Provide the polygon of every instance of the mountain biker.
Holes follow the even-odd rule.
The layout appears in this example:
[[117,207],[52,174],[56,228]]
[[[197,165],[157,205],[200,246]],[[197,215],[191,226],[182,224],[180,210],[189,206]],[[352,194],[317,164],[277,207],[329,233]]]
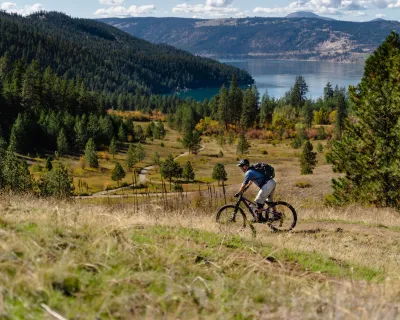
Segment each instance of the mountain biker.
[[260,189],[255,199],[257,206],[255,213],[259,222],[261,222],[265,219],[262,216],[262,209],[264,206],[264,204],[267,200],[272,202],[275,189],[276,183],[274,179],[267,179],[264,174],[258,171],[251,167],[248,159],[242,159],[237,165],[245,174],[244,181],[241,186],[239,192],[233,196],[238,197],[253,183],[259,187]]

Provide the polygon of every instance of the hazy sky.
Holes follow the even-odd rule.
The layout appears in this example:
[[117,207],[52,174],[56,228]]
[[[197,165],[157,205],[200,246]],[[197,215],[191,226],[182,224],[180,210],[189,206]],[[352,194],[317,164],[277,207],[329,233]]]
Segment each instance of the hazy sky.
[[64,12],[74,17],[98,18],[103,17],[163,16],[209,18],[259,16],[280,17],[296,11],[310,11],[320,15],[327,16],[340,20],[365,21],[377,18],[382,18],[390,20],[400,20],[400,0],[186,0],[67,0],[34,0],[0,1],[1,9],[10,12],[17,12],[21,14],[28,14],[41,9],[49,11],[54,10]]

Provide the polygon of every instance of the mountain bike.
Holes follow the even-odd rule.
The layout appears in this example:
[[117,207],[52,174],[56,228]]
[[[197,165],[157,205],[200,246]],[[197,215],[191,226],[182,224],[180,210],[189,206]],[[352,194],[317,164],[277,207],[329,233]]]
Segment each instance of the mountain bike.
[[274,231],[286,232],[292,230],[295,226],[297,222],[297,215],[295,210],[289,203],[281,201],[273,202],[266,202],[267,208],[262,208],[262,214],[263,220],[259,222],[254,211],[257,205],[253,202],[246,198],[241,194],[236,204],[226,205],[220,208],[216,216],[216,220],[221,229],[233,231],[239,229],[243,229],[246,227],[247,219],[246,215],[241,206],[242,202],[250,213],[251,216],[256,223],[266,224]]

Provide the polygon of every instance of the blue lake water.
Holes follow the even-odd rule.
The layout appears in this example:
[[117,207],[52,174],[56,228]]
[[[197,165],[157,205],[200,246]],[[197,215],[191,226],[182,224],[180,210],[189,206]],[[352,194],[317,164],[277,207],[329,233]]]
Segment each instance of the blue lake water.
[[[221,60],[219,61],[248,71],[254,79],[261,95],[267,90],[271,97],[280,98],[293,86],[295,79],[297,75],[303,75],[309,88],[308,98],[317,98],[323,95],[323,89],[328,81],[334,86],[337,85],[347,87],[350,85],[357,85],[363,76],[364,64],[346,64],[325,62],[313,61],[260,60],[259,60]],[[220,88],[209,88],[188,91],[180,94],[183,97],[192,97],[197,100],[203,100],[206,98],[210,98],[217,94]]]

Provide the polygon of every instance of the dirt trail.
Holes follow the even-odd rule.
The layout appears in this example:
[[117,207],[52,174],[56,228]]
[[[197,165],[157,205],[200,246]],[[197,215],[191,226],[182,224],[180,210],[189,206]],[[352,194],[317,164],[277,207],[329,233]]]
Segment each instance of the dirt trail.
[[[132,184],[127,186],[116,189],[94,193],[92,195],[83,197],[79,196],[78,196],[74,198],[80,199],[108,197],[113,198],[117,198],[133,196],[134,195],[117,195],[116,193],[126,190],[131,190],[134,185]],[[140,171],[138,175],[139,182],[140,184],[144,184],[148,182],[149,181],[147,177],[148,172],[156,167],[155,165],[151,165],[146,167],[141,170]],[[182,157],[187,156],[189,155],[189,151],[181,154],[174,158],[174,160],[176,160]],[[163,195],[160,193],[153,193],[150,195],[158,196]],[[203,151],[205,148],[203,145],[199,151]],[[177,193],[170,193],[167,195],[175,195],[179,193]],[[147,196],[147,194],[140,194],[137,196]]]

